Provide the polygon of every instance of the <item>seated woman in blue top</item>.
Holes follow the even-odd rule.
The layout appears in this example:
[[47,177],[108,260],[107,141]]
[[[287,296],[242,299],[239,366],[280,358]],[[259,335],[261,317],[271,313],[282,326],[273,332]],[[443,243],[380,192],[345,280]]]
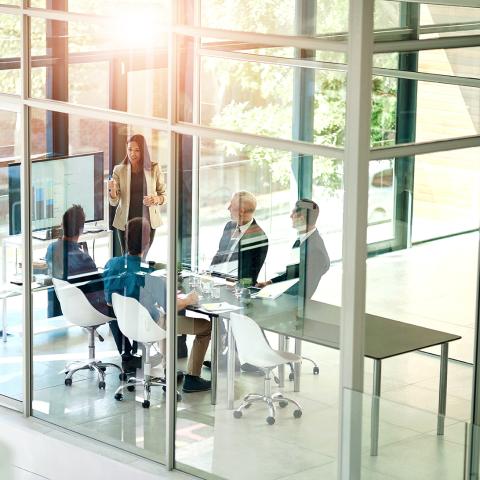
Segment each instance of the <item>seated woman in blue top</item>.
[[[105,301],[111,306],[112,293],[116,293],[137,299],[150,313],[153,319],[158,322],[161,317],[160,313],[166,310],[166,283],[163,277],[145,274],[141,269],[141,261],[150,244],[150,226],[147,220],[138,217],[128,221],[126,228],[126,243],[127,255],[119,257],[115,257],[107,262],[104,273],[105,293]],[[204,391],[211,389],[211,382],[200,377],[202,365],[211,338],[211,325],[209,321],[204,319],[186,317],[180,314],[177,318],[177,332],[196,335],[189,360],[183,388],[186,393]],[[129,339],[123,336],[119,330],[117,322],[113,320],[110,324],[114,336],[120,334],[115,340],[122,356],[131,348]],[[177,298],[177,311],[183,310],[188,306],[198,302],[198,295],[193,291],[182,298]],[[160,345],[163,354],[164,352],[164,344]]]
[[[49,276],[65,280],[69,280],[72,276],[90,273],[97,274],[97,268],[95,263],[91,257],[86,252],[82,250],[81,245],[78,241],[79,237],[83,231],[85,220],[85,214],[83,208],[79,205],[73,205],[63,214],[62,221],[62,225],[63,233],[62,237],[48,246],[45,258],[48,266]],[[103,287],[103,283],[101,279],[96,279],[89,284],[81,288],[84,292],[92,305],[101,312],[108,315],[108,308],[104,300]],[[49,291],[48,314],[49,318],[62,313],[53,289]]]

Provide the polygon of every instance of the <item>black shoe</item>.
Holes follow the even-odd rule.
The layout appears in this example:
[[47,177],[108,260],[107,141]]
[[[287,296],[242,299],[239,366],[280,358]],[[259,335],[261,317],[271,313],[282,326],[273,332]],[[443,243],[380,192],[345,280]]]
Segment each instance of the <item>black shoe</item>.
[[[177,384],[181,382],[184,378],[184,372],[181,370],[177,370],[176,378],[177,380]],[[155,377],[157,378],[161,381],[166,383],[166,373],[165,376],[163,378],[159,377]],[[162,387],[164,392],[166,391],[166,387],[164,386]]]
[[186,374],[184,382],[182,392],[189,393],[207,391],[211,389],[211,381],[204,379],[198,376],[193,376]]
[[186,342],[186,335],[181,335],[177,337],[177,358],[187,358],[188,356],[188,348]]
[[211,369],[211,361],[207,361],[209,360],[203,362],[203,366],[209,369]]
[[252,374],[259,375],[264,375],[265,373],[263,370],[253,365],[248,363],[245,363],[240,366],[241,371]]
[[126,356],[122,355],[122,367],[125,372],[133,372],[137,369],[141,369],[142,365],[142,357],[138,356]]

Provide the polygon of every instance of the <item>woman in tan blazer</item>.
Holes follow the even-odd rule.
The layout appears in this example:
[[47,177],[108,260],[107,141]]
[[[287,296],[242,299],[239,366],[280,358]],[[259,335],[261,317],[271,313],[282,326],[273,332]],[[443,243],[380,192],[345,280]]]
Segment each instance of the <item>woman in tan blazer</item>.
[[157,163],[151,162],[145,139],[142,135],[137,134],[128,139],[126,147],[126,156],[120,164],[114,167],[112,178],[108,181],[109,201],[110,205],[117,207],[115,213],[113,224],[117,231],[123,254],[125,253],[125,230],[127,222],[131,219],[137,217],[146,218],[150,224],[150,247],[153,241],[156,229],[161,225],[160,208],[166,201],[165,185],[162,173]]

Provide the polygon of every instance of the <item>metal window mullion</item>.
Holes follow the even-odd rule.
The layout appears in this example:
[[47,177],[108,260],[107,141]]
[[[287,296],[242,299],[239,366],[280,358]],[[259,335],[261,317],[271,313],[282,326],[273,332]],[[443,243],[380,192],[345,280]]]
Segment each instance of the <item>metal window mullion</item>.
[[[198,268],[199,262],[199,199],[200,181],[199,177],[200,163],[200,137],[197,135],[192,135],[192,219],[191,217],[192,224],[192,243],[191,266],[194,271]],[[193,106],[192,118],[193,124],[200,125],[201,117],[201,97],[200,93],[201,83],[201,67],[200,38],[195,36],[193,51],[193,100],[192,98]],[[201,26],[201,0],[194,0],[194,26]]]
[[412,51],[418,51],[444,49],[467,48],[480,46],[480,35],[472,35],[468,36],[456,36],[440,38],[427,39],[411,40],[397,41],[379,42],[374,45],[374,54],[385,53],[392,53]]
[[361,458],[362,394],[355,395],[354,392],[363,392],[365,325],[365,313],[368,189],[368,168],[370,152],[370,121],[371,103],[373,32],[373,16],[374,0],[349,0],[349,31],[346,115],[346,133],[344,174],[345,190],[344,197],[342,258],[343,262],[342,285],[342,303],[340,327],[340,383],[338,465],[338,478],[358,480],[361,476]]
[[187,25],[176,25],[174,28],[176,33],[188,36],[206,37],[236,41],[242,41],[260,43],[272,47],[276,46],[283,47],[294,47],[302,49],[318,50],[322,50],[338,52],[346,52],[346,41],[330,40],[309,36],[305,36],[285,35],[238,31],[204,27],[198,27]]
[[177,133],[189,135],[198,135],[201,137],[253,145],[282,150],[314,155],[318,155],[338,159],[343,159],[344,155],[344,151],[342,148],[325,146],[306,142],[282,139],[274,137],[266,137],[255,134],[237,132],[200,125],[194,125],[187,123],[176,123],[171,126],[172,130]]
[[[167,349],[166,375],[167,379],[166,404],[166,468],[171,471],[175,465],[176,407],[176,364],[177,352],[176,329],[176,306],[177,278],[176,269],[178,222],[177,153],[177,134],[170,129],[169,136],[169,158],[167,174],[167,184],[169,199],[167,206],[167,220],[169,227],[167,231],[168,248],[167,253],[167,313],[166,317]],[[168,40],[169,44],[168,71],[168,120],[170,127],[177,119],[177,96],[178,92],[177,75],[177,42],[176,33],[170,28]],[[170,25],[174,26],[178,20],[178,6],[176,0],[170,0]]]
[[389,147],[375,148],[371,149],[370,160],[379,160],[405,156],[418,155],[453,150],[478,147],[480,146],[480,135],[473,135],[464,137],[426,142],[411,143],[402,145],[396,145]]
[[[22,240],[23,284],[22,290],[23,298],[23,348],[24,352],[23,359],[23,413],[27,417],[32,416],[33,357],[32,298],[31,286],[32,282],[32,258],[31,225],[30,221],[31,215],[31,189],[30,146],[30,107],[24,103],[21,108],[21,222],[23,236]],[[22,14],[21,31],[21,98],[23,102],[28,98],[30,91],[30,21],[28,16]]]
[[167,120],[159,118],[140,115],[101,108],[70,104],[62,101],[46,99],[35,99],[31,98],[25,101],[29,107],[58,112],[81,116],[87,116],[92,119],[122,123],[133,123],[137,125],[156,129],[165,132],[170,131],[170,124]]

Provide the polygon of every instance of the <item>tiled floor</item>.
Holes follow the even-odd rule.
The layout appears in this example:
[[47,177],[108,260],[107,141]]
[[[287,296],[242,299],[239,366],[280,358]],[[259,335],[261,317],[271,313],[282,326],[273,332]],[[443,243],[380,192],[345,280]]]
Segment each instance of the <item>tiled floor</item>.
[[[314,358],[320,366],[320,375],[314,376],[309,368],[303,369],[301,393],[293,394],[293,384],[287,381],[285,391],[300,402],[305,410],[301,419],[294,419],[289,409],[279,411],[277,423],[272,427],[265,423],[265,412],[261,406],[252,407],[241,419],[234,419],[226,408],[225,371],[221,371],[217,406],[211,406],[209,394],[185,394],[178,407],[177,432],[177,461],[181,464],[231,479],[255,479],[300,480],[336,477],[337,465],[339,374],[339,352],[304,343],[304,354]],[[362,479],[462,479],[464,459],[465,424],[470,414],[472,366],[454,361],[449,362],[447,413],[445,436],[436,436],[436,412],[438,399],[439,358],[424,353],[412,353],[383,361],[379,453],[377,457],[370,457],[370,396],[363,395],[362,434]],[[473,339],[474,267],[478,236],[468,235],[416,247],[401,254],[396,253],[371,259],[368,263],[368,311],[466,336],[451,351],[452,356],[469,360]],[[152,407],[145,411],[129,392],[122,403],[115,401],[112,394],[119,382],[116,374],[108,375],[106,391],[98,390],[94,377],[88,373],[79,374],[71,388],[64,387],[61,371],[66,360],[86,355],[86,337],[79,329],[71,328],[66,331],[35,335],[35,381],[34,406],[37,415],[118,446],[163,462],[165,447],[165,404],[163,391],[153,392]],[[15,396],[20,394],[21,338],[13,336],[0,350],[1,365],[0,392]],[[236,380],[236,399],[251,391],[262,391],[263,378],[241,373]],[[340,266],[333,266],[320,296],[333,302],[338,298]],[[116,359],[112,338],[106,334],[106,341],[98,346],[99,356]],[[365,359],[365,391],[370,393],[372,384],[372,361]]]

